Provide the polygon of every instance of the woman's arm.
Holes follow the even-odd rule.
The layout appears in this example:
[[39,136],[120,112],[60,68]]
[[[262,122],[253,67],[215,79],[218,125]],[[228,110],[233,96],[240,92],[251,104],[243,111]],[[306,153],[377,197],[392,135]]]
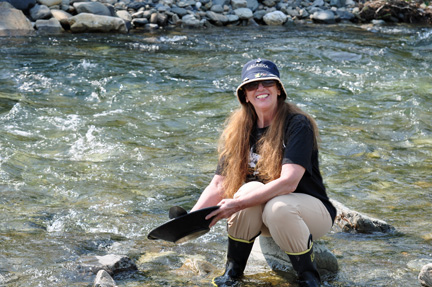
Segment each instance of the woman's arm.
[[292,193],[297,187],[305,172],[305,168],[296,164],[284,164],[282,167],[281,176],[257,189],[253,190],[246,194],[234,199],[222,199],[218,204],[220,208],[214,211],[205,218],[208,219],[215,216],[210,225],[211,228],[220,219],[229,217],[236,212],[249,207],[264,203],[276,196]]
[[224,177],[220,175],[215,175],[210,183],[205,189],[200,196],[200,197],[194,206],[191,210],[191,212],[203,208],[217,205],[223,198],[223,183]]

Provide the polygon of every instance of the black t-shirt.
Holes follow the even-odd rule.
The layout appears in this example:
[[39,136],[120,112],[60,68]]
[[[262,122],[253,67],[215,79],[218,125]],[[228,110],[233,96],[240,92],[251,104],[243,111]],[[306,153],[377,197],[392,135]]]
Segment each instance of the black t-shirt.
[[[288,116],[285,125],[284,147],[282,164],[298,164],[305,168],[305,173],[299,183],[297,189],[293,192],[304,193],[312,196],[321,200],[329,212],[333,222],[336,216],[336,210],[329,200],[326,191],[319,168],[318,150],[314,144],[314,133],[310,122],[305,115],[298,114]],[[262,136],[266,132],[267,128],[256,128],[252,132],[250,143],[251,149],[249,163],[249,173],[245,181],[260,181],[259,172],[256,168],[256,164],[260,156],[256,152],[256,143]],[[221,174],[221,168],[222,164],[220,163],[216,172],[217,174]]]

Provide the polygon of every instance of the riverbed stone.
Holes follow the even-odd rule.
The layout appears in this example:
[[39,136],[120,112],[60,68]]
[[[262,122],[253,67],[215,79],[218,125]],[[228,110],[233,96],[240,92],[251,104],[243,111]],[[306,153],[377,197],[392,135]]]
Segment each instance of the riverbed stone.
[[62,0],[38,0],[38,3],[42,5],[45,5],[49,7],[56,5],[60,5],[62,2]]
[[274,26],[283,25],[287,19],[287,15],[280,11],[273,11],[275,12],[271,12],[264,15],[263,19],[266,24],[270,26]]
[[137,270],[137,266],[129,257],[121,255],[111,254],[103,256],[89,256],[81,258],[79,264],[79,269],[87,272],[91,272],[96,275],[100,270],[104,270],[111,275],[123,272],[128,272]]
[[38,31],[39,34],[50,35],[54,35],[63,33],[64,31],[60,23],[57,19],[53,18],[52,18],[48,20],[43,20],[41,19],[36,21],[35,26],[35,27]]
[[117,286],[116,283],[109,273],[104,270],[99,270],[94,281],[93,287],[115,287]]
[[36,5],[30,9],[30,14],[31,18],[35,21],[41,19],[49,19],[53,16],[48,6],[44,5],[38,5],[38,4]]
[[222,26],[229,22],[228,18],[224,15],[219,13],[216,13],[212,11],[208,11],[207,10],[206,15],[211,23],[217,26]]
[[[292,266],[288,256],[274,241],[271,237],[259,236],[255,241],[251,255],[255,260],[259,260],[264,264],[268,264],[268,266],[274,270],[283,270],[287,268],[287,267],[292,268]],[[339,268],[336,256],[322,243],[319,240],[314,243],[314,250],[315,262],[321,274],[325,274],[336,273]]]
[[182,17],[182,25],[187,28],[196,28],[201,27],[201,23],[200,20],[195,17],[195,15],[194,15],[189,14]]
[[247,6],[247,1],[245,0],[231,0],[231,6],[233,10],[241,8],[246,8]]
[[75,2],[77,3],[73,3],[73,6],[76,10],[78,14],[81,13],[87,13],[106,16],[111,16],[111,12],[109,8],[105,5],[101,3],[97,2]]
[[98,15],[87,13],[82,13],[68,19],[70,26],[71,31],[76,33],[89,32],[110,32],[127,33],[127,28],[125,22],[121,18],[108,16]]
[[248,8],[239,8],[235,10],[234,11],[235,15],[241,20],[247,20],[252,18],[253,16],[253,11]]
[[419,274],[418,279],[421,285],[425,287],[432,287],[432,263],[429,263],[422,268]]
[[320,10],[322,11],[317,11],[312,14],[311,18],[315,23],[328,24],[335,24],[336,22],[336,18],[334,13],[330,10]]
[[337,210],[337,215],[335,221],[335,225],[339,226],[344,232],[359,233],[370,233],[375,232],[390,233],[395,232],[395,228],[386,222],[382,220],[370,217],[366,215],[356,211],[350,209],[341,203],[331,198],[330,200]]
[[35,32],[30,22],[27,18],[22,11],[17,9],[11,4],[7,2],[0,2],[0,36],[21,36],[30,35]]

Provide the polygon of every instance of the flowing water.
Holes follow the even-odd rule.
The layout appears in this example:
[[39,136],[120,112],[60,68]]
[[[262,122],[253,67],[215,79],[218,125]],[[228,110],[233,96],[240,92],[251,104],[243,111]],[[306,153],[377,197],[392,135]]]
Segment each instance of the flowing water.
[[[172,204],[191,208],[212,176],[216,165],[216,143],[225,118],[238,105],[234,94],[243,63],[255,57],[273,59],[278,65],[290,99],[316,118],[321,132],[321,166],[330,197],[353,209],[386,221],[397,229],[395,234],[351,234],[334,230],[321,240],[338,258],[340,270],[336,275],[325,279],[324,286],[419,286],[417,277],[421,267],[432,260],[431,212],[432,208],[432,30],[428,28],[393,26],[371,31],[354,26],[339,25],[286,28],[231,28],[200,31],[178,31],[113,35],[88,34],[41,37],[0,38],[0,286],[91,286],[94,276],[80,271],[77,266],[87,255],[126,254],[138,263],[140,271],[116,278],[118,286],[209,286],[210,278],[224,268],[226,236],[224,222],[219,222],[211,232],[196,240],[180,245],[148,240],[146,236],[151,229],[167,220],[167,211]],[[296,286],[292,277],[285,278],[266,268],[247,277],[247,286]],[[194,262],[208,262],[211,273],[198,274],[193,267]]]

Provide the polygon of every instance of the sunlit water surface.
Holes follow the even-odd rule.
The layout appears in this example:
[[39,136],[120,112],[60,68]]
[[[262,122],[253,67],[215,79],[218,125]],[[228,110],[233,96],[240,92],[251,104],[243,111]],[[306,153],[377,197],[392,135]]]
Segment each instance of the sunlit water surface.
[[[77,266],[86,255],[124,254],[139,262],[139,271],[116,279],[119,286],[208,286],[213,273],[198,274],[183,267],[194,258],[208,262],[216,274],[224,268],[226,238],[225,223],[221,222],[207,234],[199,239],[180,245],[148,240],[146,236],[151,229],[167,220],[167,211],[172,204],[191,208],[212,176],[216,165],[216,144],[225,118],[238,104],[234,95],[243,63],[257,57],[269,58],[277,62],[290,99],[316,118],[321,132],[321,165],[329,196],[356,210],[386,221],[397,229],[395,234],[350,234],[334,230],[321,240],[338,257],[340,273],[325,279],[324,286],[418,286],[417,276],[422,265],[431,262],[432,158],[432,29],[400,26],[386,27],[374,32],[357,27],[341,25],[287,28],[241,28],[121,35],[83,34],[44,38],[0,38],[0,286],[91,286],[94,276],[80,272]],[[294,276],[285,278],[265,268],[257,274],[249,271],[248,286],[295,286]],[[168,252],[162,259],[148,260],[164,252]]]

